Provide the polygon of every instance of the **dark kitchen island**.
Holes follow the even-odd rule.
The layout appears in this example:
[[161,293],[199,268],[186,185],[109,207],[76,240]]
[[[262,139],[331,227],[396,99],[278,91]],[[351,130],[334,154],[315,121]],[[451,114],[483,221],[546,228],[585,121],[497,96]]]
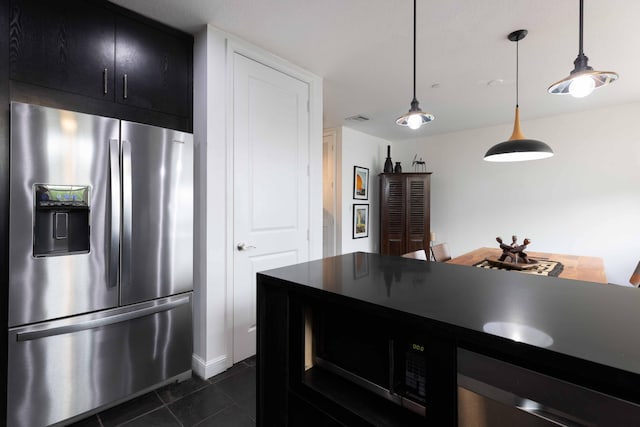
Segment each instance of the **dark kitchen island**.
[[552,420],[561,425],[640,425],[640,340],[636,333],[640,320],[640,292],[631,288],[407,259],[359,252],[258,273],[258,390],[257,417],[259,426],[310,426],[495,425],[493,421],[475,422],[480,405],[485,416],[505,420],[521,416],[537,426]]

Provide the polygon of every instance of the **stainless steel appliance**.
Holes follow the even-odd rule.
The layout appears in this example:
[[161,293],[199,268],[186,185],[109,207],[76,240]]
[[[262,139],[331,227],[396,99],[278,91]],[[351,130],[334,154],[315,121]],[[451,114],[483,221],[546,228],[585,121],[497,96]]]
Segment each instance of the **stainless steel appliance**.
[[20,103],[11,103],[11,114],[9,340],[8,345],[8,406],[7,425],[32,427],[53,424],[115,402],[168,381],[190,375],[192,344],[193,224],[193,140],[190,134],[130,122]]
[[638,426],[640,418],[640,405],[575,384],[462,348],[457,348],[459,427],[481,426],[502,427],[518,426],[541,427],[599,427]]
[[425,416],[426,392],[427,388],[426,367],[427,362],[425,338],[405,330],[397,324],[390,324],[383,320],[365,318],[347,309],[334,307],[329,311],[315,310],[313,317],[313,364],[334,374],[338,375],[363,388],[420,415]]

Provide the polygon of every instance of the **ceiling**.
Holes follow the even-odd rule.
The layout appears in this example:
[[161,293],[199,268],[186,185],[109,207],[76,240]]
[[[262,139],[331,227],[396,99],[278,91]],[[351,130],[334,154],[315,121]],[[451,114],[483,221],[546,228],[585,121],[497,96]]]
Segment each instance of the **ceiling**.
[[[634,30],[640,15],[640,2],[636,0],[585,0],[584,50],[593,69],[618,72],[621,78],[613,85],[597,90],[589,97],[580,99],[546,94],[547,86],[569,75],[578,52],[578,0],[417,0],[417,97],[423,110],[435,114],[436,120],[415,131],[395,125],[395,120],[409,109],[412,96],[412,25],[413,1],[407,0],[110,0],[115,3],[195,35],[207,23],[247,41],[318,75],[324,80],[324,127],[346,126],[392,141],[420,138],[431,135],[513,122],[515,101],[515,76],[516,46],[506,38],[513,29],[528,29],[529,35],[520,42],[520,103],[522,120],[603,107],[640,100],[640,33]],[[370,118],[367,122],[344,121],[355,114]]]

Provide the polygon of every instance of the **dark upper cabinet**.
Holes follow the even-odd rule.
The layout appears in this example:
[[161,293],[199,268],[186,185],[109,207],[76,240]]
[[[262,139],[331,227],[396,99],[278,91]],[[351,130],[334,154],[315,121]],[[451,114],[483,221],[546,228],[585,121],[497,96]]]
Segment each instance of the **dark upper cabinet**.
[[[11,0],[10,32],[10,80],[28,85],[19,87],[19,100],[78,110],[146,123],[171,126],[190,131],[192,118],[193,56],[193,37],[102,0]],[[93,100],[73,98],[69,94],[92,98]]]
[[50,1],[32,0],[12,0],[11,5],[10,38],[10,78],[16,80],[37,85],[101,99],[114,100],[115,17],[113,13],[97,3],[80,0]]
[[385,173],[380,175],[380,254],[398,255],[422,249],[428,250],[429,246],[430,224],[430,173]]
[[192,55],[192,39],[161,31],[154,27],[125,16],[118,16],[116,23],[116,102],[182,116],[189,116],[191,107]]

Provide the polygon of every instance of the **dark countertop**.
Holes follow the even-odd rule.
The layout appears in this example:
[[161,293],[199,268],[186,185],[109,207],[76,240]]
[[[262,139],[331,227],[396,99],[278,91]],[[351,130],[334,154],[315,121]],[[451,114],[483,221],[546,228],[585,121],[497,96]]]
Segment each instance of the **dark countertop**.
[[640,375],[640,341],[636,334],[640,320],[640,289],[529,275],[516,272],[499,271],[358,252],[267,271],[260,274],[287,281],[291,290],[314,294],[323,291],[411,314],[458,327],[499,336],[591,362]]

